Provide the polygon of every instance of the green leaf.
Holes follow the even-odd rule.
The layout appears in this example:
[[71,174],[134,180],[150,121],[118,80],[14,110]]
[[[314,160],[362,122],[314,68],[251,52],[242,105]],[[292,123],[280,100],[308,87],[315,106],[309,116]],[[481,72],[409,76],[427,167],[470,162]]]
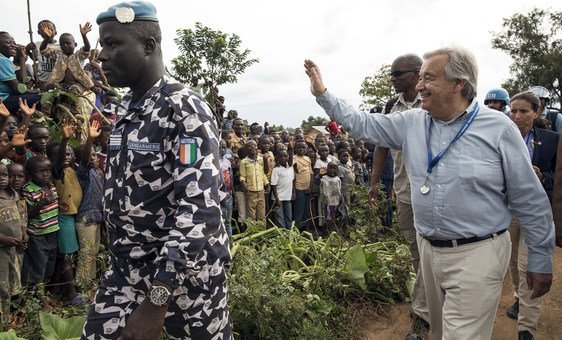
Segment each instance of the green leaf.
[[368,267],[366,262],[365,255],[361,246],[359,245],[354,245],[353,247],[349,248],[345,255],[347,263],[347,271],[350,276],[355,283],[363,289],[366,290],[367,286],[366,287],[365,275],[368,271]]
[[42,337],[46,340],[64,340],[79,339],[81,335],[86,316],[77,316],[65,319],[53,314],[42,312],[41,311],[39,317],[42,330]]
[[18,337],[13,329],[8,330],[10,331],[0,333],[0,340],[25,340],[25,338]]

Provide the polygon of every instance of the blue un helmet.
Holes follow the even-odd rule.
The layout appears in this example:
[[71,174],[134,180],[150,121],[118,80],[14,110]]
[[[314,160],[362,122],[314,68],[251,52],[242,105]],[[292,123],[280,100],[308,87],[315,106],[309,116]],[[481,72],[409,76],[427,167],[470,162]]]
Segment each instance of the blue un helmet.
[[489,101],[503,101],[505,105],[509,105],[510,103],[510,98],[508,93],[505,89],[501,88],[497,88],[489,91],[486,95],[484,102],[485,105],[487,105]]

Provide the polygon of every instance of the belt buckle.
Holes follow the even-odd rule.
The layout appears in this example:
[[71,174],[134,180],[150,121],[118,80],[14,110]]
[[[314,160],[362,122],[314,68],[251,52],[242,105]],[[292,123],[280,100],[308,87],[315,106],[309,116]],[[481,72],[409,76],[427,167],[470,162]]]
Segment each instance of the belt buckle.
[[458,247],[458,246],[456,238],[455,240],[451,240],[452,244],[454,248]]

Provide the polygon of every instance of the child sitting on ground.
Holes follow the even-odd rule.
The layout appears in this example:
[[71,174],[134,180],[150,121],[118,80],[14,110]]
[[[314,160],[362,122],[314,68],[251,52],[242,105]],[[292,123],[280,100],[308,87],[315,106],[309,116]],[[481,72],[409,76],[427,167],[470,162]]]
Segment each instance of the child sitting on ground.
[[25,245],[26,239],[25,235],[27,231],[23,227],[22,218],[18,208],[19,196],[9,185],[9,175],[7,166],[0,162],[0,265],[0,311],[2,314],[1,323],[7,322],[10,309],[10,305],[12,294],[12,289],[20,285],[19,271],[17,269],[17,247]]

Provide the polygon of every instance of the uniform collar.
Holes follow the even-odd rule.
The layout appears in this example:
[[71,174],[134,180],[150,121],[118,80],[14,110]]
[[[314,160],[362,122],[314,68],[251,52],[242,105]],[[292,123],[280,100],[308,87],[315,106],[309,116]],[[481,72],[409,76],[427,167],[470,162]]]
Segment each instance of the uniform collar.
[[147,114],[151,114],[151,110],[147,110],[147,106],[155,104],[153,98],[157,95],[164,86],[171,82],[171,78],[165,74],[144,94],[142,98],[137,101],[133,101],[132,91],[127,92],[119,104],[117,104],[116,115],[121,119],[133,120],[138,117]]

